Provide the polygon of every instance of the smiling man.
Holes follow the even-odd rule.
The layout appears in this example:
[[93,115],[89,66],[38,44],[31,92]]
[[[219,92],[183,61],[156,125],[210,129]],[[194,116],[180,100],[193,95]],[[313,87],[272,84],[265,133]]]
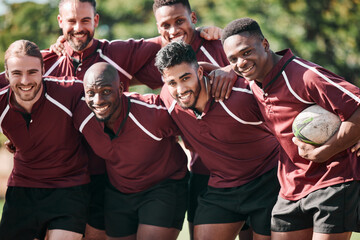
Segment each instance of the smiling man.
[[[351,232],[357,229],[359,194],[360,190],[359,179],[359,160],[355,152],[351,152],[350,147],[359,140],[360,132],[360,89],[346,81],[341,77],[320,66],[295,56],[289,48],[276,53],[271,50],[269,41],[263,35],[259,25],[255,20],[248,18],[242,18],[233,21],[226,26],[223,32],[222,38],[224,49],[235,72],[252,84],[252,91],[257,101],[265,121],[282,146],[280,157],[278,176],[281,186],[280,194],[272,213],[272,239],[279,240],[290,240],[294,239],[315,240],[323,239],[334,240],[350,239]],[[331,112],[338,115],[342,122],[337,133],[321,146],[314,146],[295,139],[292,130],[292,124],[295,118],[302,110],[316,103]]]
[[190,45],[180,42],[172,42],[160,50],[156,59],[156,65],[161,73],[165,83],[162,89],[161,97],[171,116],[177,124],[189,146],[198,153],[210,174],[207,188],[198,198],[198,206],[195,213],[194,222],[194,239],[199,240],[235,239],[247,218],[254,231],[254,239],[270,239],[270,222],[271,210],[277,198],[279,186],[276,176],[276,169],[278,158],[279,144],[261,120],[261,114],[247,82],[240,78],[235,82],[231,96],[223,102],[216,102],[211,95],[211,86],[196,58],[196,54]]
[[79,105],[75,115],[76,124],[96,153],[105,159],[109,181],[106,185],[105,196],[105,227],[108,238],[115,240],[158,239],[175,240],[182,227],[187,204],[187,158],[181,147],[176,141],[176,136],[180,132],[163,106],[158,96],[154,95],[125,94],[115,68],[106,63],[96,63],[86,72],[84,80],[85,102]]
[[1,131],[18,147],[14,157],[14,167],[8,181],[8,188],[6,194],[6,198],[0,225],[0,238],[5,240],[42,238],[48,229],[48,240],[65,239],[81,239],[85,229],[88,200],[87,184],[90,180],[87,171],[87,154],[81,142],[82,135],[73,127],[72,113],[82,94],[82,84],[73,80],[52,78],[54,77],[42,78],[43,70],[43,60],[39,49],[34,43],[24,40],[19,40],[10,45],[5,54],[5,72],[9,85],[0,94]]

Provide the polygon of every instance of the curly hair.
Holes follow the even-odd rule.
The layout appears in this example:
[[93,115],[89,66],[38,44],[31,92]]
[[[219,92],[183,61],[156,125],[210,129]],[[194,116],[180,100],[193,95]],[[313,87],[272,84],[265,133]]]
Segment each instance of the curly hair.
[[190,4],[188,0],[154,0],[153,7],[154,14],[158,8],[165,6],[169,6],[177,4],[182,4],[190,13],[191,11],[191,9]]
[[242,18],[231,21],[223,30],[221,39],[222,45],[226,39],[231,36],[239,34],[243,32],[248,32],[252,35],[257,35],[260,39],[264,39],[264,35],[263,35],[259,25],[256,21],[250,18]]

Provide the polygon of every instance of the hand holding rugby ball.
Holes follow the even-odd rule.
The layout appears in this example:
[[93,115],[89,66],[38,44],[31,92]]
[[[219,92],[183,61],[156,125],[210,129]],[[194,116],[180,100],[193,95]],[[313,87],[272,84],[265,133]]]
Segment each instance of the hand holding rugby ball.
[[318,105],[313,105],[303,110],[303,111],[298,114],[294,121],[292,126],[292,130],[296,138],[306,143],[318,146],[326,142],[329,138],[333,136],[338,129],[341,123],[340,118],[336,115],[324,109]]

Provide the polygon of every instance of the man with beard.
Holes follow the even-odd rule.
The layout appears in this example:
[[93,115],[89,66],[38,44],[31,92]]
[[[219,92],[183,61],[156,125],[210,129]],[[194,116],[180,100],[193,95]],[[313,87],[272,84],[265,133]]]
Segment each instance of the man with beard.
[[14,157],[14,166],[8,181],[8,187],[0,225],[0,238],[5,240],[41,238],[45,231],[48,230],[48,240],[63,239],[81,239],[85,229],[88,200],[88,189],[89,177],[87,171],[87,154],[81,142],[82,135],[73,127],[72,114],[83,93],[81,83],[65,78],[60,79],[52,77],[43,78],[43,60],[39,48],[33,43],[26,40],[20,40],[11,44],[5,54],[5,73],[10,85],[0,91],[0,119],[1,131],[18,147]]
[[123,87],[115,68],[107,63],[97,63],[88,69],[84,78],[85,102],[79,104],[78,109],[74,114],[75,122],[95,152],[105,160],[109,180],[105,192],[105,224],[107,239],[129,240],[134,239],[158,239],[175,240],[182,227],[186,209],[187,187],[187,158],[181,147],[176,141],[176,135],[180,132],[166,110],[161,104],[159,97],[155,95],[123,94]]
[[202,67],[198,65],[195,53],[191,46],[182,42],[173,42],[160,50],[156,58],[156,65],[161,73],[165,83],[161,92],[161,97],[171,116],[181,131],[186,141],[200,156],[205,166],[210,171],[210,176],[207,189],[199,198],[194,220],[194,238],[207,240],[218,239],[235,239],[244,223],[248,218],[254,233],[254,239],[270,239],[270,222],[271,210],[278,196],[279,185],[276,176],[276,169],[278,158],[279,144],[261,120],[261,114],[247,82],[240,78],[235,83],[231,96],[226,101],[216,102],[211,95],[211,87]]
[[[272,239],[281,240],[301,239],[308,240],[330,239],[328,240],[350,239],[351,232],[357,229],[359,195],[360,191],[359,178],[359,159],[354,152],[350,152],[350,147],[359,140],[360,132],[360,89],[339,76],[320,66],[295,56],[289,48],[278,52],[273,52],[268,41],[264,36],[257,22],[250,18],[241,18],[229,23],[223,31],[222,39],[227,56],[237,74],[252,82],[252,90],[267,124],[279,141],[282,147],[280,158],[278,176],[281,187],[279,197],[273,209],[271,225],[272,233]],[[295,118],[302,110],[314,104],[318,105],[339,116],[342,121],[338,131],[327,142],[320,146],[316,146],[302,142],[294,137],[292,130],[292,124]]]

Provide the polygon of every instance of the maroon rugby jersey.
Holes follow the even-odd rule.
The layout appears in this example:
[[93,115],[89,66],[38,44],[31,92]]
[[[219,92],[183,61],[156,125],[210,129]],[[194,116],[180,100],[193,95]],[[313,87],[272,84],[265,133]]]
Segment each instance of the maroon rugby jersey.
[[210,172],[209,186],[219,188],[238,187],[258,177],[277,166],[279,148],[279,144],[261,120],[262,118],[259,109],[247,82],[239,78],[234,85],[232,94],[229,98],[223,102],[215,102],[213,98],[208,101],[204,111],[201,116],[196,116],[192,109],[185,110],[177,104],[168,91],[168,86],[162,88],[161,96],[169,112],[190,145],[200,156],[203,162]]
[[104,123],[97,121],[94,115],[88,108],[85,102],[80,103],[74,118],[77,126],[83,134],[96,154],[105,159],[108,174],[110,182],[120,191],[124,193],[133,193],[143,191],[166,179],[181,179],[186,175],[187,169],[186,163],[188,159],[181,147],[176,141],[176,136],[179,131],[177,127],[169,115],[165,107],[161,105],[160,97],[151,94],[143,96],[136,94],[131,94],[131,96],[122,95],[121,100],[121,106],[122,110],[121,115],[117,120],[114,128],[110,135],[105,132]]
[[26,113],[17,107],[12,105],[9,100],[13,93],[9,87],[2,89],[0,93],[0,122],[1,130],[12,142],[16,147],[17,151],[14,155],[14,166],[8,181],[8,186],[40,188],[61,188],[85,184],[89,182],[89,177],[87,171],[87,154],[81,143],[82,136],[73,125],[72,114],[83,93],[82,81],[69,80],[68,78],[60,78],[48,77],[43,79],[44,88],[40,98],[34,105],[30,114]]
[[[216,66],[223,67],[229,65],[228,59],[225,54],[220,40],[212,40],[210,41],[200,37],[200,32],[196,31],[194,40],[192,41],[191,45],[193,49],[196,53],[197,60],[199,61],[211,63]],[[191,157],[190,168],[192,172],[199,174],[204,174],[208,176],[209,172],[206,168],[201,161],[198,154],[191,151]],[[157,69],[151,68],[152,64],[147,66],[148,70],[147,75],[157,75],[160,80],[161,76]],[[154,42],[161,45],[161,36],[148,40]]]
[[252,88],[258,102],[263,115],[268,126],[278,139],[281,145],[284,150],[281,154],[281,160],[278,175],[281,186],[280,196],[289,200],[297,200],[318,189],[344,182],[353,180],[358,171],[355,166],[358,160],[355,154],[350,153],[350,150],[344,151],[340,153],[323,163],[317,163],[301,158],[298,154],[298,148],[292,141],[292,123],[297,114],[310,105],[317,104],[331,112],[337,114],[342,121],[346,120],[353,114],[360,104],[360,93],[359,89],[342,78],[317,65],[294,56],[290,49],[276,53],[283,56],[264,80],[260,88],[256,83],[252,84]]

